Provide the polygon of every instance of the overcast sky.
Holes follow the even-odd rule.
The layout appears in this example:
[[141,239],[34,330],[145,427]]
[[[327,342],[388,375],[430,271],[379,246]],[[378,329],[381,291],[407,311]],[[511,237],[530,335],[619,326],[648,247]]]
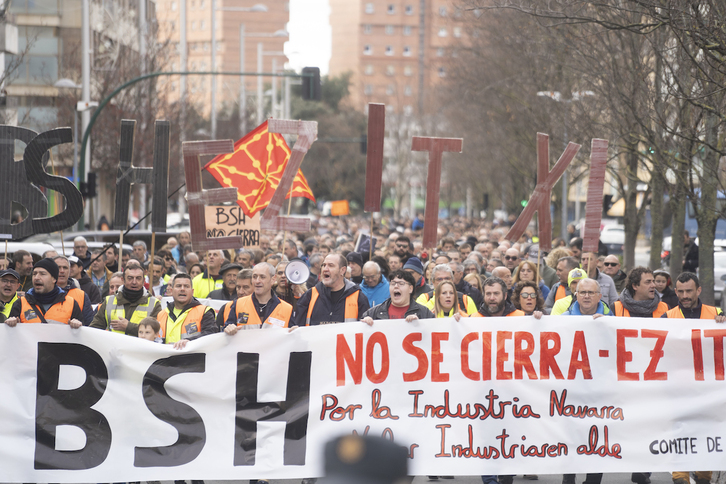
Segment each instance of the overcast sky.
[[285,51],[290,61],[290,67],[298,71],[305,67],[319,67],[322,74],[327,74],[331,51],[331,29],[329,23],[330,8],[327,0],[290,0],[290,20],[288,26],[290,37],[285,46]]

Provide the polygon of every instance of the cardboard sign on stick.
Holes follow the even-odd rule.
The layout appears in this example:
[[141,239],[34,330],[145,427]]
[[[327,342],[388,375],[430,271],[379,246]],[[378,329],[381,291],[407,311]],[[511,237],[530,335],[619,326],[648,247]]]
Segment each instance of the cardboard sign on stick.
[[413,137],[412,142],[412,151],[428,151],[429,157],[427,184],[427,190],[424,219],[423,248],[432,248],[436,246],[437,240],[438,213],[439,207],[442,157],[442,152],[452,152],[461,153],[463,146],[463,138],[455,138]]
[[113,228],[119,230],[125,230],[128,224],[129,201],[131,184],[144,184],[151,185],[153,190],[152,215],[152,232],[162,232],[166,230],[168,178],[170,123],[166,121],[155,121],[154,156],[153,167],[136,167],[132,166],[136,120],[121,120],[119,163],[117,172],[116,189],[116,198]]
[[272,133],[289,134],[297,134],[298,137],[292,149],[292,153],[288,161],[284,172],[269,204],[262,215],[261,222],[261,228],[265,230],[285,230],[305,232],[310,230],[310,219],[279,216],[280,210],[287,194],[291,187],[305,155],[310,147],[317,137],[317,122],[311,121],[301,121],[270,119],[268,123],[268,131]]
[[527,205],[508,232],[504,239],[514,242],[520,238],[531,221],[535,211],[538,211],[539,231],[539,245],[540,251],[549,252],[551,248],[552,238],[552,224],[550,214],[551,189],[555,185],[580,149],[581,145],[569,142],[565,150],[550,172],[549,167],[549,135],[542,133],[537,133],[537,148],[538,170],[537,183]]
[[183,142],[182,149],[184,161],[188,208],[193,249],[202,251],[231,248],[238,249],[242,246],[242,238],[238,236],[231,236],[212,238],[207,237],[207,232],[205,220],[205,205],[237,201],[237,188],[222,188],[207,190],[203,190],[202,186],[201,169],[199,156],[231,153],[234,148],[233,140],[215,140],[213,141],[205,141]]
[[368,109],[367,154],[366,177],[364,211],[369,212],[381,212],[381,198],[383,163],[383,156],[385,129],[385,104],[368,103]]
[[600,227],[602,218],[603,202],[603,195],[607,158],[608,140],[600,139],[592,139],[591,148],[589,179],[586,208],[585,212],[586,216],[583,240],[583,252],[591,252],[598,253],[599,245]]
[[238,204],[218,206],[205,206],[205,210],[206,230],[208,238],[213,238],[229,236],[240,236],[242,239],[242,247],[248,249],[259,248],[260,238],[260,215],[258,212],[252,217],[247,216]]

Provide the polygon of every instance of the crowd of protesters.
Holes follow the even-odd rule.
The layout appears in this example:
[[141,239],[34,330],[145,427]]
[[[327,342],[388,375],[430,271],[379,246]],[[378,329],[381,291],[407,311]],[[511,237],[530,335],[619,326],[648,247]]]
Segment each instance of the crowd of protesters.
[[[66,257],[50,251],[34,264],[31,253],[16,251],[13,261],[0,271],[0,320],[13,327],[19,323],[64,323],[75,329],[87,326],[184,348],[189,341],[221,331],[234,338],[242,330],[292,327],[359,321],[372,325],[381,320],[407,320],[442,318],[458,321],[467,317],[535,317],[569,315],[663,318],[698,318],[726,322],[721,310],[700,302],[701,285],[695,272],[683,271],[673,280],[668,272],[640,267],[624,270],[617,255],[583,251],[583,239],[555,240],[551,251],[545,253],[530,233],[513,242],[505,239],[507,228],[456,220],[440,223],[437,247],[423,248],[420,230],[383,220],[372,231],[373,249],[355,251],[357,242],[370,234],[364,221],[340,218],[318,220],[309,234],[282,233],[262,235],[259,247],[194,252],[188,231],[171,238],[151,257],[144,241],[135,241],[132,251],[121,251],[115,246],[91,253],[82,237],[74,239],[74,256]],[[289,280],[286,269],[292,260],[309,268],[308,278]],[[484,483],[511,483],[511,476],[482,476]],[[649,484],[649,474],[643,473],[631,476],[636,484]],[[688,473],[673,473],[675,484],[688,484]],[[599,484],[602,474],[588,474],[586,483]],[[563,484],[574,483],[574,475],[564,475]],[[710,473],[698,472],[699,484]]]

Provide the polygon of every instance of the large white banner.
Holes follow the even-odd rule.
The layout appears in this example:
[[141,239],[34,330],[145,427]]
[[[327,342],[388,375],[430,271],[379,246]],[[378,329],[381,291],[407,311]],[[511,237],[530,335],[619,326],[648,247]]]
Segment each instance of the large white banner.
[[410,471],[417,475],[455,475],[707,470],[724,469],[726,440],[726,389],[723,345],[726,328],[711,321],[572,317],[519,318],[405,321],[376,321],[373,326],[351,323],[287,330],[275,328],[209,336],[192,342],[183,350],[96,329],[37,324],[0,327],[0,480],[4,482],[106,482],[185,479],[297,478],[322,475],[321,449],[330,438],[355,431],[385,436],[410,449]]

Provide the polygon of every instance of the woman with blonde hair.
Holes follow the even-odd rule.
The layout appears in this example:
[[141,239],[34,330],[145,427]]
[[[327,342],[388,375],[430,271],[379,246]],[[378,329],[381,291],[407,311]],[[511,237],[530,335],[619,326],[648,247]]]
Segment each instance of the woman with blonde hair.
[[442,281],[436,288],[434,292],[434,307],[433,312],[436,318],[445,318],[452,317],[457,321],[461,320],[462,315],[467,317],[466,313],[461,311],[459,307],[457,292],[455,285],[452,281]]
[[562,247],[556,247],[546,256],[545,262],[550,268],[556,269],[558,261],[563,257],[569,257],[573,255],[569,249]]
[[483,296],[483,280],[487,279],[483,278],[477,273],[469,273],[464,276],[464,280],[470,284],[470,285],[478,290]]
[[549,293],[549,288],[544,283],[540,275],[538,267],[536,263],[526,260],[520,263],[516,271],[512,281],[512,286],[514,286],[521,281],[531,281],[538,285],[544,299],[545,299]]

